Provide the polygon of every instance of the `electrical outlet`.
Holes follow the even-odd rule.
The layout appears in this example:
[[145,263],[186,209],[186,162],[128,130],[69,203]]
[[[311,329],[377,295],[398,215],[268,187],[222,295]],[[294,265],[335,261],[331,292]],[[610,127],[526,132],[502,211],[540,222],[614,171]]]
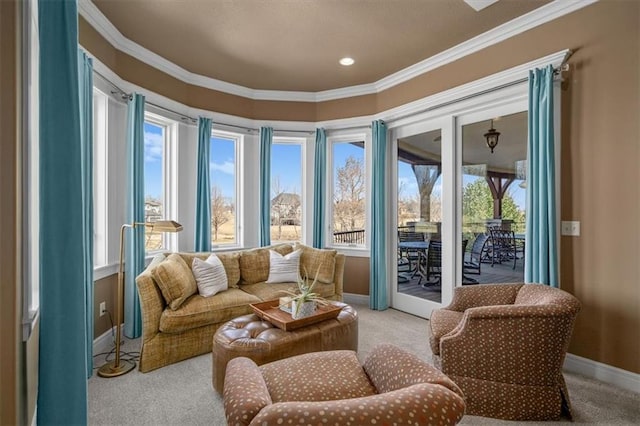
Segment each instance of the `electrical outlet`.
[[561,226],[561,234],[565,236],[580,236],[580,222],[578,221],[562,221]]
[[99,306],[100,308],[100,316],[102,316],[106,314],[106,302],[102,301]]

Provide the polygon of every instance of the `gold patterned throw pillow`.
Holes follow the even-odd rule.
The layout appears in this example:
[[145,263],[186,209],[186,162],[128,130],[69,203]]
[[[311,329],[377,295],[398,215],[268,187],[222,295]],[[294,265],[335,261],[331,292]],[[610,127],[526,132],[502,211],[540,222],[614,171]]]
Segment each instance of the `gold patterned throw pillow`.
[[317,273],[317,278],[318,282],[329,284],[334,282],[335,262],[336,250],[324,249],[318,249],[297,243],[294,248],[296,250],[301,249],[302,253],[300,261],[300,272],[301,276],[307,276],[311,281],[315,278]]
[[197,285],[192,271],[180,255],[174,253],[168,256],[165,260],[158,264],[152,272],[152,276],[158,285],[167,303],[172,310],[177,310],[186,299],[197,292]]
[[243,251],[240,256],[241,284],[252,284],[267,281],[269,274],[270,256],[269,251],[270,249],[282,255],[286,255],[292,252],[293,250],[292,246],[288,244],[282,244],[278,245]]

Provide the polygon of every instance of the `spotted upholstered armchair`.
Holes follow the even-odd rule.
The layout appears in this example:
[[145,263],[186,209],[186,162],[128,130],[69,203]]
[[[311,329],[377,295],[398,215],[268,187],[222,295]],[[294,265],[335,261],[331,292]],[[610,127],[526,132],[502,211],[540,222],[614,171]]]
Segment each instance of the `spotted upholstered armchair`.
[[575,297],[562,290],[539,284],[489,284],[456,288],[452,302],[445,308],[433,311],[430,321],[431,334],[430,339],[435,364],[463,390],[468,414],[512,420],[543,420],[558,419],[564,413],[571,417],[569,396],[562,373],[562,368],[576,316],[580,309],[580,303]]
[[331,424],[349,425],[393,424],[402,425],[455,425],[464,415],[465,405],[459,389],[454,383],[439,371],[415,356],[391,345],[385,344],[375,347],[361,366],[354,352],[346,350],[319,352],[300,355],[258,366],[248,358],[233,358],[227,366],[223,397],[226,416],[229,425]]

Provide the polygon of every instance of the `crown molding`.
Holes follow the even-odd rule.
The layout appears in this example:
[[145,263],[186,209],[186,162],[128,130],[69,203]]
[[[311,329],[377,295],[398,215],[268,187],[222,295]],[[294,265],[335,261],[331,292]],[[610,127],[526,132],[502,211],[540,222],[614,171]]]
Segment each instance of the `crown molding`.
[[379,93],[430,71],[558,18],[595,3],[600,0],[556,0],[550,3],[424,60],[372,83],[317,92],[258,90],[226,82],[190,72],[167,60],[125,37],[100,11],[90,0],[78,0],[78,10],[81,16],[112,45],[117,49],[136,58],[153,67],[186,83],[234,95],[256,100],[307,102],[320,102]]

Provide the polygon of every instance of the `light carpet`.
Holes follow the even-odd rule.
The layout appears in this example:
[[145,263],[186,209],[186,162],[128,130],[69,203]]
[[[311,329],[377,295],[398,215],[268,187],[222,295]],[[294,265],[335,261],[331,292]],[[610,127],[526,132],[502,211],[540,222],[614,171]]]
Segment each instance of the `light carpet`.
[[[193,425],[222,426],[226,424],[221,397],[213,390],[211,382],[211,354],[207,354],[143,374],[136,370],[120,377],[107,379],[94,376],[89,380],[89,425]],[[625,425],[640,424],[640,395],[574,374],[565,373],[574,413],[574,424]],[[428,321],[396,310],[374,311],[365,306],[354,304],[359,316],[359,358],[363,359],[377,343],[391,343],[399,346],[430,362],[431,352],[428,343]],[[522,423],[466,415],[460,424],[502,425]],[[127,340],[121,348],[125,351],[138,351],[140,340]],[[527,425],[547,425],[557,423],[571,423],[567,419],[557,422],[526,422]],[[95,365],[101,366],[104,360],[96,358]]]

